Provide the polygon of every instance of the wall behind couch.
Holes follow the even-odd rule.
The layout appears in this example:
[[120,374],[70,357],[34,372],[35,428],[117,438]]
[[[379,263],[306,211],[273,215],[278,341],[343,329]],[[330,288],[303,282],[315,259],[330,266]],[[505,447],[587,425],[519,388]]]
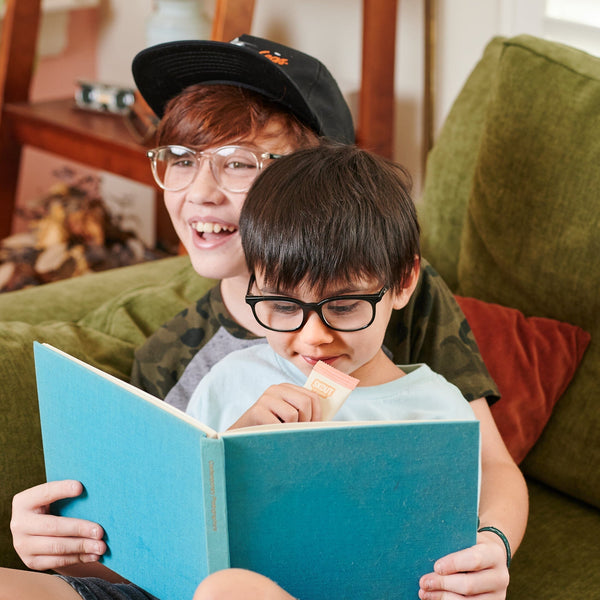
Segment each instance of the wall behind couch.
[[[437,44],[435,76],[434,131],[438,132],[454,99],[491,38],[496,35],[512,36],[523,33],[560,39],[558,31],[544,16],[547,0],[434,0]],[[355,113],[356,99],[360,84],[361,28],[361,0],[256,0],[253,34],[276,39],[319,57],[332,71]],[[424,37],[423,32],[424,0],[398,0],[395,91],[396,101],[395,130],[395,159],[407,166],[414,176],[418,195],[422,173],[421,159],[423,106]],[[102,79],[130,81],[129,63],[134,54],[144,43],[144,26],[152,7],[152,0],[130,0],[126,2],[102,0],[104,13],[98,49],[98,76]],[[207,14],[212,14],[215,0],[204,0]],[[579,34],[575,32],[567,42],[576,44]]]

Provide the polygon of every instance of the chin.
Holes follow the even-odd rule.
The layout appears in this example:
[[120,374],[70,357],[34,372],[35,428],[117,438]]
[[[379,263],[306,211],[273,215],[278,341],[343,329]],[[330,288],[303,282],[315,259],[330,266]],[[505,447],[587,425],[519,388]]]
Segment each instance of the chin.
[[305,375],[308,376],[311,372],[314,367],[309,364],[303,359],[298,360],[294,360],[290,358],[286,359],[293,364],[299,370]]
[[246,270],[236,270],[232,269],[232,265],[233,259],[225,261],[213,257],[204,255],[197,253],[189,254],[190,261],[195,271],[199,276],[210,279],[219,280],[240,276],[240,274],[247,274]]
[[227,277],[227,273],[224,273],[223,269],[217,266],[213,267],[204,260],[191,258],[191,263],[194,270],[199,276],[204,278],[211,279],[219,280]]

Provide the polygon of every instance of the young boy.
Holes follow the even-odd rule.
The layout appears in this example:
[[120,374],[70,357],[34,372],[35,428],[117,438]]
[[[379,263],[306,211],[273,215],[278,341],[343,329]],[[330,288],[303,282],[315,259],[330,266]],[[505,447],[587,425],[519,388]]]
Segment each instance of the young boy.
[[278,160],[259,177],[249,193],[241,213],[240,232],[250,277],[246,299],[257,321],[264,329],[268,343],[233,352],[212,368],[194,391],[187,413],[218,430],[268,423],[321,420],[319,397],[302,386],[315,364],[320,360],[360,380],[334,419],[338,420],[362,420],[474,418],[473,411],[458,389],[424,364],[397,367],[382,349],[386,329],[393,310],[403,308],[413,293],[419,275],[419,229],[416,212],[407,189],[407,176],[397,165],[352,146],[328,144],[300,151]]

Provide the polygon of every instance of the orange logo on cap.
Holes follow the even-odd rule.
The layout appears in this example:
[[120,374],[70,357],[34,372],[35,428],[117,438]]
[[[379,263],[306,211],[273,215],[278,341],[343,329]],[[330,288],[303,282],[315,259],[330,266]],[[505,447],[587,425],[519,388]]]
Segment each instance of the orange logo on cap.
[[267,58],[276,64],[281,66],[289,64],[288,63],[288,59],[280,56],[271,54],[268,50],[264,50],[259,52],[259,53]]

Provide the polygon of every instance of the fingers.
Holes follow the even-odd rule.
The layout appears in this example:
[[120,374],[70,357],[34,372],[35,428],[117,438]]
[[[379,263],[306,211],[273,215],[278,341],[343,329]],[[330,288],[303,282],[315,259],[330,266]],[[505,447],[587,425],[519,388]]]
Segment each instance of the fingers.
[[320,420],[320,415],[321,411],[320,400],[317,394],[304,388],[289,383],[285,383],[269,387],[261,399],[264,405],[268,406],[281,422],[291,423],[296,422],[307,422]]
[[321,405],[319,396],[311,391],[293,384],[285,383],[269,387],[253,406],[241,416],[231,428],[245,427],[254,425],[319,421],[321,417]]
[[37,536],[33,536],[23,540],[23,543],[15,542],[15,549],[27,567],[38,571],[53,570],[77,564],[95,562],[106,552],[106,544],[102,541],[67,537],[53,538]]
[[420,600],[430,600],[472,597],[499,598],[504,598],[504,594],[507,584],[503,584],[500,578],[496,578],[493,572],[487,571],[460,573],[444,576],[433,573],[422,578],[420,582],[421,589],[419,595]]
[[14,496],[13,501],[13,514],[18,511],[48,512],[49,505],[57,500],[79,496],[83,492],[83,487],[80,482],[72,480],[66,480],[62,481],[55,481],[42,484],[23,491]]
[[104,533],[100,526],[89,521],[60,517],[49,514],[50,504],[58,500],[78,496],[84,489],[79,482],[68,480],[46,483],[24,491],[14,496],[11,529],[15,549],[25,564],[30,568],[38,570],[54,569],[78,563],[96,561],[106,550],[106,545],[102,540]]
[[103,535],[103,529],[98,525],[88,521],[78,519],[62,517],[47,514],[39,515],[32,514],[23,527],[19,527],[17,522],[13,528],[13,534],[17,533],[23,535],[34,538],[36,537],[53,539],[56,538],[76,538],[87,539],[98,541],[102,539]]
[[434,572],[421,577],[419,596],[420,600],[452,600],[459,598],[504,599],[509,581],[509,575],[505,559],[498,545],[493,543],[480,543],[472,547],[446,556],[437,561],[434,566]]
[[269,387],[257,402],[272,413],[277,417],[279,421],[287,423],[316,421],[320,420],[321,414],[321,408],[319,396],[311,391],[293,384],[285,383]]
[[461,572],[468,572],[479,571],[491,568],[498,562],[498,558],[494,552],[484,544],[479,544],[464,550],[450,554],[436,561],[434,567],[434,571],[440,575],[446,575]]

